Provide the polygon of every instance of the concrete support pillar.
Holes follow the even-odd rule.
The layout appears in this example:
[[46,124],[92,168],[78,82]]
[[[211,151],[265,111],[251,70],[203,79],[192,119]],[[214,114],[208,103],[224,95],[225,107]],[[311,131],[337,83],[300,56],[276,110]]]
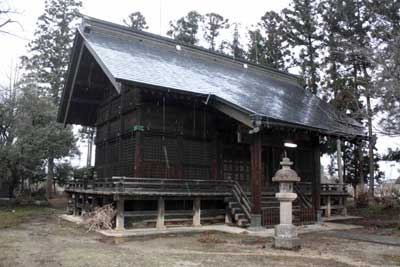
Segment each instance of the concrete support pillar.
[[326,212],[326,217],[330,217],[331,215],[331,197],[329,196],[327,196]]
[[160,197],[158,200],[158,210],[156,226],[157,229],[165,229],[165,202],[163,197]]
[[225,224],[231,224],[232,222],[232,218],[231,216],[229,207],[226,207],[225,216]]
[[341,198],[341,203],[343,207],[342,211],[342,215],[345,216],[347,216],[347,212],[346,201],[346,197],[342,197],[344,198]]
[[81,214],[82,216],[86,214],[87,212],[87,196],[88,195],[84,194],[82,196],[82,209]]
[[201,226],[201,202],[200,198],[195,198],[193,202],[193,226]]
[[73,196],[74,197],[73,202],[74,205],[73,210],[73,214],[74,216],[78,216],[79,215],[78,206],[78,198],[79,198],[78,194],[74,193]]
[[339,184],[342,185],[344,183],[343,178],[343,170],[342,157],[341,144],[341,140],[339,139],[337,139],[337,160],[338,170]]
[[117,208],[116,221],[116,225],[115,230],[119,231],[123,231],[125,229],[124,226],[124,199],[118,199],[117,202]]

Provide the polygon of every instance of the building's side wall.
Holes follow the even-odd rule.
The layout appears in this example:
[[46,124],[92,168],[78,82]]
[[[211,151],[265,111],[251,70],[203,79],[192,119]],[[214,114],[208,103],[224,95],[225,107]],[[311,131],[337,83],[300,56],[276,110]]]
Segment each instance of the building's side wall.
[[99,177],[125,176],[169,178],[204,179],[216,178],[216,151],[213,142],[215,135],[212,119],[207,108],[201,103],[201,99],[181,95],[165,94],[152,90],[141,89],[128,86],[124,86],[121,96],[111,96],[102,104],[97,113],[96,158],[96,167]]
[[[187,95],[135,87],[126,85],[122,89],[121,97],[110,95],[97,111],[96,162],[96,167],[99,177],[121,176],[159,178],[212,179],[230,179],[237,180],[248,191],[250,183],[250,150],[251,136],[245,126],[208,106],[203,103],[204,99]],[[262,158],[263,164],[263,185],[265,189],[273,186],[272,177],[279,168],[285,150],[294,163],[293,168],[297,171],[303,182],[314,182],[316,175],[313,137],[306,133],[296,132],[289,133],[284,129],[271,128],[263,130],[262,144],[263,148]],[[298,145],[297,149],[284,148],[283,143],[285,139],[293,139]]]

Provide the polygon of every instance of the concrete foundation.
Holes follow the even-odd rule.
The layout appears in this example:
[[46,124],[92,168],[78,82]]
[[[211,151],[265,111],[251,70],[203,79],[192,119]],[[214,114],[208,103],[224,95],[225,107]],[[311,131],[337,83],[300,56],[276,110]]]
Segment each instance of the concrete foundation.
[[261,214],[251,214],[251,220],[249,228],[258,228],[262,227],[262,226],[261,222],[262,218]]

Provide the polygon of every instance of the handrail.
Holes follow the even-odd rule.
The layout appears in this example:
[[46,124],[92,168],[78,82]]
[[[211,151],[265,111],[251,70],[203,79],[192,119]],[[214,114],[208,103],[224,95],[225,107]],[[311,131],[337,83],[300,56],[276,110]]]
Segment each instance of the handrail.
[[301,201],[301,202],[305,208],[310,208],[312,207],[312,203],[311,202],[305,195],[305,194],[302,189],[300,185],[296,183],[294,183],[294,187],[293,187],[295,192],[296,192],[298,196]]
[[331,183],[327,184],[321,184],[321,191],[338,191],[347,192],[347,189],[346,184],[342,184]]
[[211,180],[189,179],[148,178],[134,177],[115,176],[111,178],[98,178],[95,180],[75,180],[68,183],[67,188],[70,189],[86,189],[89,187],[94,190],[99,189],[106,191],[106,190],[122,192],[146,191],[170,191],[174,190],[179,191],[184,190],[190,193],[193,191],[196,192],[230,192],[235,199],[239,204],[247,217],[250,219],[251,203],[243,189],[237,181],[229,180]]
[[105,190],[110,190],[122,192],[126,191],[145,190],[158,191],[163,190],[167,191],[178,190],[184,190],[189,192],[194,191],[204,191],[208,192],[212,191],[221,192],[231,192],[232,182],[227,180],[211,180],[189,179],[179,179],[157,178],[126,177],[115,176],[111,178],[98,178],[95,180],[76,180],[69,182],[66,189],[85,189],[89,188],[94,190],[98,189]]
[[251,203],[248,198],[246,194],[243,190],[239,183],[236,181],[232,181],[232,192],[234,197],[239,204],[243,210],[246,216],[250,221],[251,217],[251,213],[250,215],[251,209]]

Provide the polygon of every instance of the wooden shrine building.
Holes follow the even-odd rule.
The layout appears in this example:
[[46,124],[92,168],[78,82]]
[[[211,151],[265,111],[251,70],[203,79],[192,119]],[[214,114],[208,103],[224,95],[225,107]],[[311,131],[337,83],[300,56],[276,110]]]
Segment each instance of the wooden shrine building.
[[285,151],[294,163],[293,167],[302,180],[294,187],[299,196],[295,204],[295,221],[314,221],[320,206],[320,139],[327,137],[341,138],[349,140],[364,136],[362,126],[337,112],[330,106],[305,90],[301,85],[297,76],[216,53],[199,47],[182,45],[171,39],[92,18],[84,17],[75,39],[67,78],[58,115],[59,122],[96,128],[95,174],[82,181],[72,181],[65,190],[70,194],[75,214],[86,212],[98,205],[114,203],[117,210],[116,228],[155,225],[160,228],[170,224],[199,224],[227,222],[242,226],[253,225],[272,225],[277,222],[277,202],[274,195],[278,187],[271,180]]

